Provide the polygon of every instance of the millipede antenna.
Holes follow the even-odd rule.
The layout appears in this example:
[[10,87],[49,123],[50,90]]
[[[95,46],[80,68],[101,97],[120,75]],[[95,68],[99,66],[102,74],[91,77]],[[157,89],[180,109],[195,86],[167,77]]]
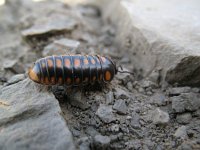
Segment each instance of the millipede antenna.
[[125,71],[124,71],[122,66],[120,65],[118,68],[119,68],[123,71],[121,71],[118,69],[117,70],[119,71],[117,72],[124,73],[128,73],[132,75],[134,75],[134,73],[133,72]]

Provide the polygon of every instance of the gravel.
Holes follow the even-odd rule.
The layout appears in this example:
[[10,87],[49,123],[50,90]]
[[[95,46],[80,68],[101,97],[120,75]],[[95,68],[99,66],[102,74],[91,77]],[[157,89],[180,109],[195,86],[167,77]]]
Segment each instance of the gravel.
[[112,106],[108,106],[103,104],[101,104],[98,109],[96,113],[96,114],[103,122],[108,123],[109,123],[115,120],[115,118],[113,112]]
[[114,103],[113,108],[113,109],[117,111],[117,113],[124,115],[127,113],[127,106],[124,100],[118,100]]
[[170,117],[169,119],[169,114],[166,112],[165,112],[158,108],[156,108],[155,111],[152,112],[152,116],[151,117],[154,124],[163,124],[164,125],[169,123]]

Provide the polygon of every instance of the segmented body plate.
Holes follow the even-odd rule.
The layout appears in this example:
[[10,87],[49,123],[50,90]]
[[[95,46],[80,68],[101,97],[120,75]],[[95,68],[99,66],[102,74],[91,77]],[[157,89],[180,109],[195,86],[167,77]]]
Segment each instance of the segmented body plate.
[[[106,83],[111,81],[113,78],[116,72],[116,67],[112,60],[109,58],[97,55],[63,55],[59,56],[50,56],[37,60],[33,69],[36,73],[38,77],[37,81],[34,81],[41,84],[52,85],[58,84],[62,85],[75,86],[84,85],[89,83],[93,83],[97,81]],[[32,74],[29,74],[29,76],[32,80]]]

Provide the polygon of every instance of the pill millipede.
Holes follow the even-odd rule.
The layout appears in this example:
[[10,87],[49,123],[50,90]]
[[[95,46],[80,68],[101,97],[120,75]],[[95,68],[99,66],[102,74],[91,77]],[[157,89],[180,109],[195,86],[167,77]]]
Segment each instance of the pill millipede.
[[33,81],[40,84],[49,85],[56,85],[77,86],[86,85],[90,83],[96,83],[94,82],[105,83],[109,83],[114,77],[117,73],[118,72],[125,73],[129,73],[131,72],[123,71],[119,71],[117,67],[116,68],[116,63],[110,58],[105,56],[95,55],[81,55],[78,54],[74,55],[65,55],[53,56],[49,56],[39,59],[35,62],[33,67],[29,69],[28,74],[29,78]]

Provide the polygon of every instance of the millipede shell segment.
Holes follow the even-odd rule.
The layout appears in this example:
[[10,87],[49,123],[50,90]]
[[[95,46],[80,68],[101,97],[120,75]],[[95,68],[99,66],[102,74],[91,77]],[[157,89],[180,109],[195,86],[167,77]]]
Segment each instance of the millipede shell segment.
[[33,67],[29,70],[28,74],[30,79],[40,84],[51,85],[60,84],[58,85],[77,86],[85,85],[89,83],[99,82],[103,82],[105,83],[110,82],[113,78],[117,71],[116,67],[112,60],[109,58],[97,55],[61,55],[59,56],[50,56],[37,60]]

